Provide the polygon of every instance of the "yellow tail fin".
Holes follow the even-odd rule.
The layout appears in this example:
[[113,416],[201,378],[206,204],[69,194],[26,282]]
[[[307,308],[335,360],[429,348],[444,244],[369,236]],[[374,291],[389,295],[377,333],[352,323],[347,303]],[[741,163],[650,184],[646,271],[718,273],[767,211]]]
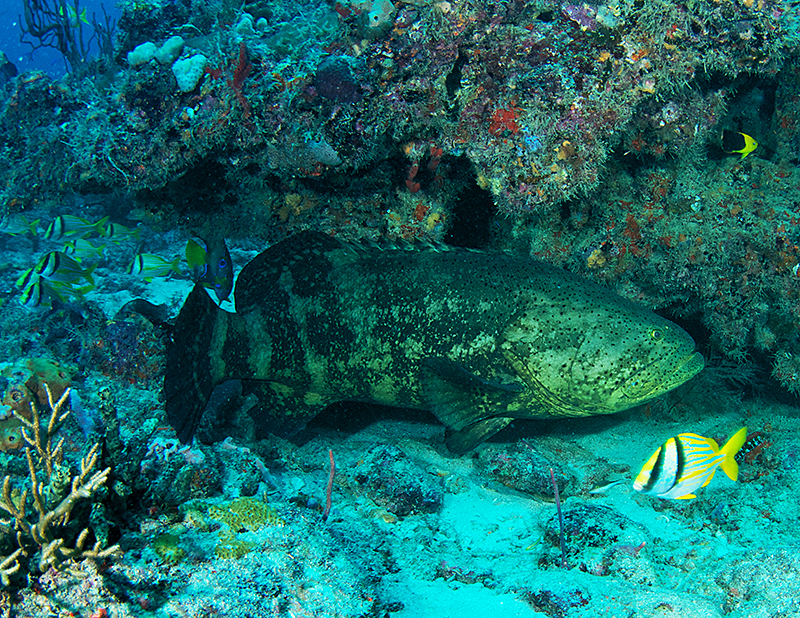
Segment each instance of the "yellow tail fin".
[[734,458],[736,454],[741,448],[746,440],[747,434],[747,428],[743,427],[734,434],[726,443],[719,452],[726,454],[726,456],[720,467],[730,479],[736,481],[738,477],[738,465]]

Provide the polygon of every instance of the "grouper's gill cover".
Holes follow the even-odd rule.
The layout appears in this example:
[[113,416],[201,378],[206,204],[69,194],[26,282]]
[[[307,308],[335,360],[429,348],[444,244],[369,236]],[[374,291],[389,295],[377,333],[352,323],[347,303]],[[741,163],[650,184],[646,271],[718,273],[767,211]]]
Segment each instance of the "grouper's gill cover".
[[642,404],[688,380],[702,369],[703,361],[690,336],[674,324],[594,283],[543,263],[503,253],[350,245],[320,233],[302,232],[270,247],[243,268],[235,288],[236,313],[223,312],[198,285],[189,295],[177,319],[167,358],[165,385],[167,414],[182,441],[191,439],[213,387],[228,379],[243,379],[260,403],[249,411],[257,434],[291,435],[331,402],[345,399],[430,410],[448,427],[447,445],[455,452],[465,453],[515,419],[609,414]]

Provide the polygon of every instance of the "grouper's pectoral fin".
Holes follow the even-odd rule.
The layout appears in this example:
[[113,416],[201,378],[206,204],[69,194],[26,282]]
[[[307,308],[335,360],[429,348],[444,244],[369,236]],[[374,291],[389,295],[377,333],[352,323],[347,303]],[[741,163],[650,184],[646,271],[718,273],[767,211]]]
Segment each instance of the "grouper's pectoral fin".
[[288,438],[304,428],[307,423],[323,410],[329,402],[325,400],[318,399],[293,387],[274,382],[264,381],[245,381],[244,391],[255,396],[257,402],[247,411],[252,421],[254,433],[253,439],[262,439],[271,434],[284,438]]
[[448,429],[447,445],[450,450],[459,454],[467,452],[505,427],[512,419],[502,415],[509,405],[522,391],[525,387],[514,385],[507,385],[488,381],[468,371],[455,362],[442,358],[428,358],[423,360],[421,367],[421,383],[423,395],[434,414]]
[[458,431],[453,431],[448,428],[445,433],[445,442],[448,450],[457,455],[462,455],[473,449],[508,425],[513,419],[509,417],[494,417],[470,425]]

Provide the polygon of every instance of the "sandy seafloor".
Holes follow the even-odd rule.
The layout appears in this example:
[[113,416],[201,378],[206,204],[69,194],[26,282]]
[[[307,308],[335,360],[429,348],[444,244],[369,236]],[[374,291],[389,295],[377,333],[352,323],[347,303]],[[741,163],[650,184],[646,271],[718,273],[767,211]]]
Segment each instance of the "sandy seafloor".
[[[235,440],[196,448],[219,476],[216,493],[193,503],[169,506],[169,483],[140,512],[126,513],[130,527],[122,533],[123,556],[105,565],[82,564],[69,571],[41,575],[36,585],[15,595],[14,616],[176,617],[183,616],[391,616],[395,618],[549,617],[800,617],[800,528],[798,524],[800,441],[798,408],[768,398],[741,398],[713,367],[655,404],[609,417],[516,423],[466,457],[452,457],[443,445],[443,427],[430,416],[352,405],[318,419],[293,441],[275,438],[247,444]],[[768,444],[741,466],[740,480],[734,484],[721,473],[691,501],[663,500],[634,493],[630,481],[652,451],[671,435],[691,431],[723,441],[742,425],[765,434]],[[147,421],[159,427],[159,438],[170,439],[156,386],[119,385],[89,371],[73,384],[89,410],[101,385],[114,384],[123,440],[133,445]],[[113,264],[97,268],[98,290],[87,297],[110,317],[128,299],[136,295],[169,304],[174,315],[192,283],[178,278],[135,283]],[[210,509],[246,495],[265,500],[273,510],[266,524],[229,530],[211,517]],[[562,487],[568,569],[560,568],[556,509],[548,479],[552,467]],[[33,247],[19,237],[7,242],[7,283],[29,262]],[[165,477],[191,462],[189,456],[150,454],[148,468]],[[321,518],[331,449],[337,462],[330,517]],[[240,558],[222,559],[214,554],[222,536],[247,549]],[[154,551],[154,539],[174,539],[172,562]],[[232,246],[238,269],[256,251]],[[37,324],[37,309],[16,320],[21,329]],[[165,255],[181,250],[175,243]]]

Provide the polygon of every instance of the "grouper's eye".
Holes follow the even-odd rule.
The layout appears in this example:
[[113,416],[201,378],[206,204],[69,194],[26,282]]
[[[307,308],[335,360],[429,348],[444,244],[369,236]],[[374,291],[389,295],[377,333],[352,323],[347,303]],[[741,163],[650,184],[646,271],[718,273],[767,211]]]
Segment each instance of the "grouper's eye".
[[652,339],[652,340],[657,342],[662,340],[664,336],[664,334],[662,330],[658,329],[653,329],[650,331],[650,335]]

